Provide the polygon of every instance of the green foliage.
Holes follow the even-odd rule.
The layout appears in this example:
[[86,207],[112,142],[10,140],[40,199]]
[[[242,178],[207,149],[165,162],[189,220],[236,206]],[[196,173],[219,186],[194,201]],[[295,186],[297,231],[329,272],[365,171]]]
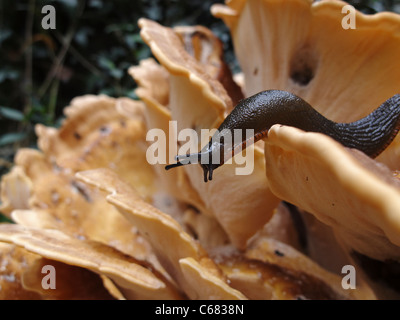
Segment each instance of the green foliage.
[[6,119],[23,122],[22,121],[24,120],[24,115],[21,111],[14,109],[6,107],[0,106],[0,116]]

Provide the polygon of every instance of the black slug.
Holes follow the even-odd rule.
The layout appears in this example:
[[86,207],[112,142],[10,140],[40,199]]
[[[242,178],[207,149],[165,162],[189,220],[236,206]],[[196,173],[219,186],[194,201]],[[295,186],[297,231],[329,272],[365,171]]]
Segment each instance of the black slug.
[[[347,147],[360,150],[371,157],[376,157],[392,142],[400,127],[400,94],[395,95],[386,101],[369,115],[357,121],[350,123],[337,123],[327,119],[319,113],[309,104],[299,97],[289,92],[277,90],[264,91],[242,100],[238,104],[225,119],[209,142],[199,153],[176,156],[178,163],[165,166],[166,170],[183,165],[199,162],[204,171],[204,181],[212,180],[213,171],[243,148],[267,136],[269,130],[272,125],[277,124],[292,126],[303,130],[322,133],[331,137]],[[229,134],[233,135],[234,129],[242,129],[242,138],[239,144],[231,146],[224,145],[224,135]],[[254,129],[254,136],[246,140],[245,129]]]

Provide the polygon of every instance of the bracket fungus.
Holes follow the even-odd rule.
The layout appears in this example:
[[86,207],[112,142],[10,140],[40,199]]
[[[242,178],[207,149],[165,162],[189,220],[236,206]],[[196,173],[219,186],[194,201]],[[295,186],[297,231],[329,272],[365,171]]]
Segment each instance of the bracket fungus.
[[[190,128],[200,136],[201,129],[217,129],[240,102],[259,92],[273,89],[289,92],[305,100],[322,115],[336,122],[351,122],[363,118],[383,102],[398,93],[400,81],[400,16],[390,13],[367,15],[356,12],[357,29],[345,30],[341,27],[342,7],[347,4],[341,1],[281,0],[229,0],[225,5],[215,4],[211,12],[224,21],[230,29],[242,76],[233,75],[224,59],[221,42],[209,29],[199,26],[168,28],[148,19],[140,19],[141,36],[154,55],[128,70],[137,84],[136,93],[141,101],[90,95],[75,98],[65,110],[66,119],[59,128],[36,126],[39,150],[19,149],[12,170],[1,178],[1,211],[15,222],[0,224],[0,297],[31,299],[374,299],[400,298],[400,288],[384,274],[398,274],[396,267],[400,262],[400,183],[395,170],[399,168],[399,137],[374,160],[359,151],[346,147],[322,133],[302,131],[293,123],[271,125],[260,142],[247,147],[255,154],[253,174],[240,176],[235,174],[236,163],[221,166],[211,182],[204,183],[201,165],[184,166],[166,172],[162,163],[151,165],[148,160],[146,133],[155,128],[161,129],[168,137],[164,152],[174,154],[168,161],[173,162],[180,143],[176,137],[180,130]],[[46,264],[54,265],[62,276],[61,287],[51,293],[42,289],[40,269]],[[357,267],[357,288],[347,291],[342,285],[341,268],[344,264]],[[368,265],[378,266],[381,271],[372,275]],[[199,151],[208,142],[208,138],[197,145]],[[176,121],[176,128],[170,127],[170,121]]]
[[[172,119],[177,121],[177,131],[192,127],[201,137],[200,130],[205,128],[210,129],[214,128],[221,123],[227,111],[232,108],[232,101],[221,83],[204,71],[201,64],[185,50],[183,44],[178,36],[172,29],[164,27],[150,20],[142,19],[139,22],[143,39],[151,48],[153,53],[162,65],[170,74],[169,84],[170,88],[169,105]],[[274,209],[278,203],[278,199],[270,192],[263,174],[265,170],[262,150],[250,146],[254,149],[254,170],[253,174],[246,176],[235,175],[235,165],[223,167],[218,177],[210,184],[206,185],[198,182],[203,180],[201,169],[196,166],[185,168],[190,183],[197,193],[201,200],[207,213],[215,217],[222,226],[234,244],[239,247],[244,248],[247,240],[272,216]],[[229,203],[225,199],[230,199]]]

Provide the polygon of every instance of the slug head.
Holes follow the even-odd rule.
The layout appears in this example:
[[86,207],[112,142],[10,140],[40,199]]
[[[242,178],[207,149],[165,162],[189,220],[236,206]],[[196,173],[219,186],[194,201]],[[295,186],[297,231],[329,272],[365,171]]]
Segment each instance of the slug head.
[[184,155],[180,155],[176,156],[177,163],[175,164],[168,165],[164,168],[167,170],[177,167],[185,165],[199,163],[203,169],[204,175],[204,182],[211,181],[213,176],[213,171],[224,163],[224,144],[217,142],[213,142],[212,140],[198,153]]

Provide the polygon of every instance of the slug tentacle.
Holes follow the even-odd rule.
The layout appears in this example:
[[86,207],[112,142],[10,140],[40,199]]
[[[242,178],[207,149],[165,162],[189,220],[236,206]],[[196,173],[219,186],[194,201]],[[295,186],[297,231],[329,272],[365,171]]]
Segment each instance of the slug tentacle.
[[[291,93],[279,90],[264,91],[242,100],[239,103],[225,119],[209,142],[199,153],[180,156],[177,156],[178,163],[166,166],[166,170],[182,165],[200,162],[204,172],[204,181],[212,180],[213,171],[220,166],[237,152],[266,136],[271,126],[275,124],[281,124],[296,127],[305,131],[319,132],[328,135],[348,148],[355,148],[362,151],[371,157],[376,157],[390,144],[397,134],[400,128],[400,94],[395,95],[386,101],[378,108],[366,117],[351,123],[337,123],[326,118],[314,109],[306,101]],[[242,138],[240,144],[232,145],[224,143],[225,138],[228,133],[232,138],[235,129],[242,129]],[[255,134],[249,139],[246,135],[246,129],[253,129]],[[233,139],[225,139],[229,142]]]

